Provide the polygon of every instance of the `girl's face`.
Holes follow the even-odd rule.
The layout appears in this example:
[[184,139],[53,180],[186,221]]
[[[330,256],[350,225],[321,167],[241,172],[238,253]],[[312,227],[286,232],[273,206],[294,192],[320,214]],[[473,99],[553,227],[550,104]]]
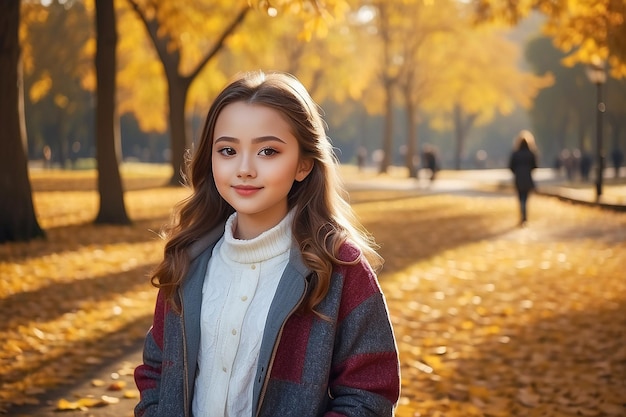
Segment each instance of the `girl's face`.
[[225,106],[217,118],[213,136],[212,161],[213,175],[218,192],[238,213],[235,237],[242,239],[251,239],[279,223],[288,212],[287,197],[294,181],[302,181],[312,169],[313,163],[308,160],[301,160],[298,141],[292,133],[289,125],[279,112],[269,107],[241,102],[236,102]]

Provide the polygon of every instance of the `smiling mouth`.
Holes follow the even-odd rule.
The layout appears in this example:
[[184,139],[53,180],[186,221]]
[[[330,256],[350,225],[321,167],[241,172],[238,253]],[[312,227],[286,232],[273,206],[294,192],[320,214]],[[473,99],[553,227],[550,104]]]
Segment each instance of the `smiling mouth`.
[[251,195],[261,190],[262,188],[263,187],[245,186],[233,186],[234,190],[239,194],[245,196]]

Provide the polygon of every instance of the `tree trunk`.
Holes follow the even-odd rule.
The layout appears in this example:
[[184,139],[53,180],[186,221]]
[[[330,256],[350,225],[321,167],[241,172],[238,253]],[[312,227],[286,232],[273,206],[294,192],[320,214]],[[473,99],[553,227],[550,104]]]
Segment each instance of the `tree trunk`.
[[183,183],[183,175],[185,168],[185,156],[187,149],[189,149],[185,119],[185,105],[189,87],[188,79],[172,75],[170,80],[168,76],[168,87],[169,119],[171,139],[171,162],[173,169],[173,174],[170,180],[170,185],[179,186]]
[[456,146],[454,160],[454,165],[456,170],[461,170],[462,158],[465,151],[465,141],[468,133],[478,115],[476,113],[465,116],[463,108],[458,103],[454,107],[454,125]]
[[391,43],[390,32],[390,19],[388,13],[387,4],[383,1],[375,2],[379,15],[379,31],[383,45],[383,58],[382,79],[385,92],[385,115],[383,137],[383,154],[380,162],[379,173],[386,173],[389,167],[393,162],[393,90],[396,79],[390,72],[391,70],[392,57],[390,43]]
[[456,170],[460,170],[461,166],[461,161],[463,150],[463,131],[462,110],[458,104],[454,106],[454,120],[455,142],[454,167]]
[[416,162],[416,157],[418,146],[418,142],[416,118],[416,110],[415,105],[407,93],[406,102],[407,132],[406,155],[406,163],[409,173],[409,177],[414,178],[418,178],[418,168]]
[[46,237],[38,223],[35,215],[28,173],[28,165],[21,128],[19,105],[19,95],[21,79],[19,70],[20,62],[20,50],[18,34],[20,11],[20,0],[1,0],[0,5],[0,118],[2,150],[0,154],[0,243],[15,241],[26,241],[40,237]]
[[385,81],[385,114],[383,138],[383,152],[382,159],[380,164],[379,173],[385,173],[388,171],[388,167],[392,164],[393,148],[393,84],[389,81]]
[[114,6],[114,0],[96,0],[96,17],[97,45],[95,62],[96,66],[97,90],[96,115],[96,142],[98,173],[98,189],[100,197],[100,203],[99,212],[95,220],[96,224],[130,224],[125,207],[122,183],[118,166],[119,140],[119,126],[115,109],[116,73],[116,47],[117,41],[116,20]]

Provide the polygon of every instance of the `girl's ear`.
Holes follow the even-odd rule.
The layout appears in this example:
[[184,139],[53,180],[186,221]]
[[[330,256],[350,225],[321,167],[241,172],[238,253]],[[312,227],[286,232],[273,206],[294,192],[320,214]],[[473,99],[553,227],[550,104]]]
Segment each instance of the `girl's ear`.
[[301,159],[298,166],[298,169],[296,173],[295,180],[299,182],[303,181],[313,169],[314,163],[312,159]]

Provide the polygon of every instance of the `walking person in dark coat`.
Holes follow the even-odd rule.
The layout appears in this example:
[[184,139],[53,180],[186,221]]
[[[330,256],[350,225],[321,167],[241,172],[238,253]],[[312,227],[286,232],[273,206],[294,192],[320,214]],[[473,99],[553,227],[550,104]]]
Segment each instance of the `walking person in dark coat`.
[[534,137],[530,131],[522,130],[516,138],[514,142],[514,149],[510,156],[509,167],[514,175],[514,182],[518,197],[520,212],[520,225],[525,226],[527,219],[527,202],[529,194],[535,187],[532,172],[537,166],[537,160]]
[[615,175],[615,178],[618,178],[619,176],[620,169],[622,165],[624,159],[624,155],[620,148],[619,147],[615,147],[612,151],[611,156],[613,163]]
[[430,174],[429,179],[431,183],[435,180],[436,175],[439,169],[439,165],[437,157],[437,152],[435,147],[427,144],[424,147],[422,155],[422,162],[425,168],[429,170]]
[[581,178],[583,182],[588,182],[590,177],[591,169],[593,164],[592,157],[587,151],[583,151],[581,156],[580,165]]

